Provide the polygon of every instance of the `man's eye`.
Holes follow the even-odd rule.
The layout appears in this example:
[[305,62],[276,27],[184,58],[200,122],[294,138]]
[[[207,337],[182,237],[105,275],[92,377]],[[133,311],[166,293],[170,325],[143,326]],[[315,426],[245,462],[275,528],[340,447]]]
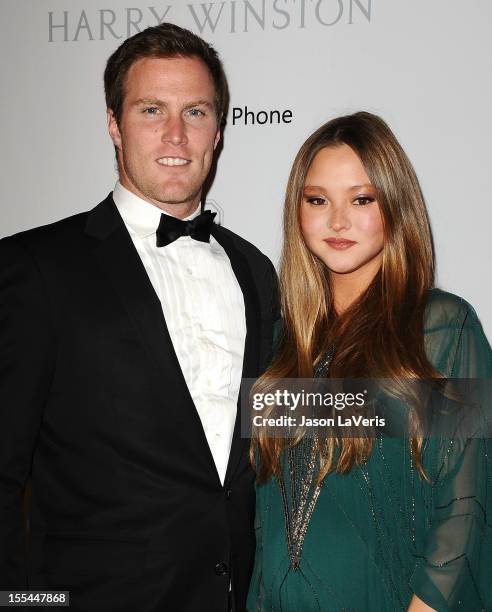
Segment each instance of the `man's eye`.
[[150,107],[144,108],[143,112],[146,114],[152,115],[156,115],[159,111],[159,110],[157,107],[153,106],[154,107]]
[[371,203],[375,201],[375,198],[371,197],[361,196],[359,197],[358,197],[354,200],[354,204],[363,206]]
[[197,108],[193,108],[188,110],[188,114],[192,116],[193,117],[197,117],[204,116],[205,114],[203,111]]
[[315,205],[322,205],[326,203],[326,201],[324,198],[320,197],[310,197],[306,198],[306,200],[308,203]]

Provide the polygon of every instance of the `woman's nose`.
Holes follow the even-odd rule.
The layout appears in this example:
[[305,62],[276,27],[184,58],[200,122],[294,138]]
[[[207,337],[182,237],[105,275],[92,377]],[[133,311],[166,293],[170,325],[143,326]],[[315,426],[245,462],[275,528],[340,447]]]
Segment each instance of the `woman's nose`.
[[345,229],[349,229],[350,225],[350,221],[349,217],[348,212],[345,205],[334,205],[330,213],[329,223],[329,227],[336,232],[341,231]]

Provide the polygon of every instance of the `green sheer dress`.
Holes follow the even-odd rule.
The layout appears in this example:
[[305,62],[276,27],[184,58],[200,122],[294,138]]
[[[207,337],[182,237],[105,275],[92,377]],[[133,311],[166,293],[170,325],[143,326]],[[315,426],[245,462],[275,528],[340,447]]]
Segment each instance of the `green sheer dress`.
[[[275,477],[257,487],[256,525],[257,549],[247,608],[249,612],[362,612],[392,612],[406,610],[414,593],[438,612],[457,610],[471,612],[492,609],[492,440],[483,437],[427,440],[423,454],[423,464],[433,483],[426,483],[413,467],[409,442],[405,438],[378,437],[368,462],[345,475],[330,472],[318,490],[311,481],[289,482],[291,471],[285,464],[283,487]],[[425,339],[428,359],[447,378],[492,378],[492,352],[473,308],[457,296],[436,289],[430,291],[425,316]],[[296,515],[297,505],[302,497],[305,501],[303,513]],[[296,450],[295,462],[305,454],[301,443]],[[297,549],[291,540],[293,531],[297,536]]]

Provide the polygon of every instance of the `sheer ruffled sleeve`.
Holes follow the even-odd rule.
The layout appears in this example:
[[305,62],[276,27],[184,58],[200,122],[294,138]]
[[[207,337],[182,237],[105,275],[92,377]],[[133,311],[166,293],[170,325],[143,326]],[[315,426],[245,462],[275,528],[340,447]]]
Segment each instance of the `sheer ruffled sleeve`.
[[490,438],[490,413],[492,408],[490,392],[492,375],[492,352],[481,325],[472,307],[459,297],[433,290],[426,313],[425,332],[427,355],[436,368],[448,378],[466,379],[468,388],[473,388],[475,379],[480,403],[480,419],[475,420],[476,429],[473,436],[459,434],[455,437],[429,440],[424,451],[424,464],[432,478],[429,515],[429,526],[422,549],[416,551],[417,563],[411,581],[412,590],[427,604],[440,612],[459,610],[470,612],[492,609],[492,446]]

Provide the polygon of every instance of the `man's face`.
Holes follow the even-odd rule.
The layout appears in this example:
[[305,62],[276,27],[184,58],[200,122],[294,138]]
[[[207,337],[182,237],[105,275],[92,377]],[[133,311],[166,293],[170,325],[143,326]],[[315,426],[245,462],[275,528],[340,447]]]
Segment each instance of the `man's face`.
[[213,152],[220,138],[214,103],[214,83],[206,65],[197,58],[172,57],[168,58],[142,58],[133,63],[127,74],[121,119],[118,126],[111,109],[108,109],[108,127],[110,135],[118,151],[120,180],[123,186],[145,200],[178,217],[186,216],[195,210],[200,200],[202,186],[208,174],[213,158]]

